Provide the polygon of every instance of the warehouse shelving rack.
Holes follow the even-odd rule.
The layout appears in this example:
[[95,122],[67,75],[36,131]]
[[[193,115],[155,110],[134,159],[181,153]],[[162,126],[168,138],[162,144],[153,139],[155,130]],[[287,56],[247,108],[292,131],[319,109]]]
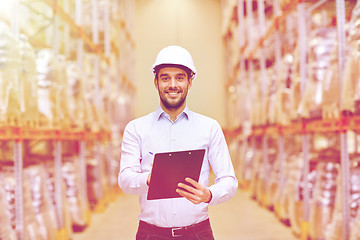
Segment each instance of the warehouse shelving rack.
[[[15,215],[17,239],[24,239],[23,167],[23,158],[22,154],[23,144],[24,140],[39,140],[50,141],[54,143],[55,183],[55,190],[56,208],[59,224],[56,234],[56,240],[63,240],[68,239],[68,234],[67,230],[63,225],[62,178],[61,172],[62,160],[62,141],[77,141],[79,144],[79,156],[81,169],[81,193],[87,200],[86,157],[86,142],[89,141],[95,142],[95,148],[99,149],[101,142],[108,144],[108,151],[112,151],[110,142],[112,138],[117,137],[121,128],[117,126],[111,128],[100,130],[95,132],[83,129],[64,129],[60,127],[49,129],[39,127],[17,126],[0,126],[0,141],[12,141],[14,147],[13,158],[14,162],[15,186]],[[77,33],[77,62],[81,67],[83,64],[83,55],[84,51],[95,53],[96,58],[94,69],[96,75],[97,85],[97,91],[99,91],[99,73],[100,61],[104,61],[109,66],[106,74],[108,79],[106,89],[111,91],[110,80],[110,73],[109,69],[112,64],[120,65],[121,70],[130,71],[125,62],[122,58],[126,57],[133,60],[133,51],[135,44],[133,33],[133,22],[134,1],[118,1],[123,16],[120,24],[127,46],[131,50],[118,49],[116,45],[110,39],[110,18],[111,0],[105,0],[105,17],[104,46],[99,45],[99,28],[98,24],[99,20],[97,14],[99,10],[98,1],[92,0],[92,22],[95,27],[93,27],[91,37],[86,34],[82,28],[83,20],[82,0],[75,0],[75,20],[68,14],[65,9],[60,6],[58,0],[39,0],[52,8],[54,16],[53,21],[54,28],[53,33],[52,49],[55,54],[59,54],[59,45],[58,41],[59,27],[59,18],[66,24],[67,34],[69,38],[70,31]],[[131,72],[121,72],[122,76],[117,76],[117,89],[124,87],[130,92],[135,92],[136,88],[132,81],[133,77]],[[13,13],[10,26],[18,39],[21,31],[19,24],[19,15],[17,11],[17,6],[27,0],[13,0]],[[31,44],[36,48],[48,47],[46,43],[32,40]],[[86,222],[90,225],[90,209],[86,214]],[[101,211],[105,206],[98,206],[97,209]],[[110,115],[117,115],[114,112],[109,112]],[[115,62],[110,61],[113,56]],[[111,111],[112,107],[106,106]],[[68,0],[62,1],[66,4]],[[105,202],[100,201],[100,205]],[[85,51],[84,46],[87,47]]]
[[[306,11],[311,11],[327,2],[323,0],[317,1],[310,1],[314,5],[309,9],[305,9],[305,2],[309,2],[305,0],[287,0],[281,7],[278,0],[273,1],[273,7],[275,13],[270,25],[266,31],[263,27],[265,24],[264,0],[239,0],[227,2],[227,5],[223,3],[224,22],[225,29],[224,34],[225,39],[235,31],[239,31],[240,36],[238,52],[240,52],[238,62],[230,67],[228,80],[224,87],[231,92],[232,87],[236,84],[235,79],[238,74],[242,74],[245,70],[245,60],[248,60],[248,70],[251,78],[254,67],[252,62],[255,58],[256,53],[260,53],[258,58],[262,75],[262,86],[261,93],[263,97],[266,82],[265,65],[265,58],[262,50],[264,43],[270,36],[275,35],[275,68],[279,73],[279,67],[281,54],[280,50],[279,27],[284,21],[287,15],[297,10],[298,18],[299,67],[301,86],[301,94],[302,96],[306,85],[305,71],[306,55],[307,48],[306,43]],[[306,177],[309,171],[309,135],[316,133],[335,133],[339,135],[341,145],[340,149],[341,153],[342,207],[343,222],[342,231],[342,239],[347,240],[350,236],[350,211],[349,207],[350,191],[350,169],[348,147],[347,139],[346,135],[348,131],[360,131],[360,116],[344,116],[339,112],[339,119],[326,119],[314,120],[300,119],[287,125],[276,124],[270,125],[266,124],[254,126],[245,125],[226,130],[224,132],[230,142],[240,136],[243,142],[243,147],[246,148],[248,137],[262,137],[262,141],[264,157],[266,163],[268,154],[267,147],[267,137],[278,137],[278,148],[279,156],[283,156],[284,146],[284,136],[297,134],[302,136],[302,149],[304,160],[304,166],[303,173]],[[336,10],[338,45],[338,55],[339,89],[342,89],[343,75],[345,52],[345,0],[336,0]],[[244,38],[246,34],[243,26],[245,23],[244,9],[245,1],[246,1],[247,24],[252,27],[253,21],[253,3],[257,4],[259,21],[260,33],[259,39],[255,39],[249,33],[247,45]],[[302,229],[301,230],[301,239],[306,240],[309,238],[309,191],[307,182],[304,183],[304,205]],[[231,22],[237,18],[239,23],[238,29],[233,30]],[[284,175],[284,159],[280,157],[280,173]],[[341,103],[341,93],[338,101]]]

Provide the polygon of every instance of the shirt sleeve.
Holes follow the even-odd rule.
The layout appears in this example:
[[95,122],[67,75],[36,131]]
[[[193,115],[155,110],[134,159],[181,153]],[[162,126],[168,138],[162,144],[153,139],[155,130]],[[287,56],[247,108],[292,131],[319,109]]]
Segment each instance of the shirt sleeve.
[[118,177],[118,182],[121,189],[126,193],[131,194],[135,194],[140,195],[146,193],[148,190],[147,179],[150,172],[142,172],[141,167],[141,158],[139,140],[137,136],[135,127],[134,122],[130,122],[126,127],[124,131],[123,139],[122,144],[122,150],[120,164],[120,171]]
[[235,176],[233,165],[230,156],[227,144],[223,133],[220,125],[216,122],[212,128],[211,133],[211,141],[209,149],[209,160],[213,171],[216,176],[215,183],[209,187],[212,195],[212,198],[209,204],[212,205],[216,205],[224,202],[228,200],[234,196],[236,192],[238,186],[238,182]]

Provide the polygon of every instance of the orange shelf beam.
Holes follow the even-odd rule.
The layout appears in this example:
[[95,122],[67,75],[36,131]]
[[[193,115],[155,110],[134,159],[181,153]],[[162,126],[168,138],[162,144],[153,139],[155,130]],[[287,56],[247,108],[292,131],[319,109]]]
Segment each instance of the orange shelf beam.
[[[257,126],[253,126],[251,135],[256,136],[260,136],[264,135],[273,136],[293,134],[319,133],[343,132],[348,131],[360,131],[360,116],[353,116],[349,117],[343,117],[339,119],[334,119],[306,120],[302,121],[294,122],[288,125],[271,125]],[[243,133],[241,127],[232,130],[224,130],[224,133],[232,138],[233,138]]]
[[16,127],[8,127],[4,126],[0,128],[0,140],[100,140],[98,141],[105,140],[111,140],[111,133],[107,131],[93,132],[74,130],[50,129],[39,129]]

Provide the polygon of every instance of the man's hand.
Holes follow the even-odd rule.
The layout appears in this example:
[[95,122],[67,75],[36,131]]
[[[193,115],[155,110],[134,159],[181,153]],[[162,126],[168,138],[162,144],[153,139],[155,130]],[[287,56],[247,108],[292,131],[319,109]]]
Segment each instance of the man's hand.
[[150,174],[148,175],[147,182],[146,182],[148,186],[149,186],[151,178],[151,173],[153,165],[153,161],[152,160],[150,170]]
[[151,171],[150,174],[148,175],[147,182],[148,187],[149,186],[151,178]]
[[[203,185],[190,178],[186,178],[185,181],[186,181],[193,185],[194,187],[191,186],[183,183],[179,183],[178,186],[180,188],[176,189],[177,194],[178,193],[183,197],[184,197],[190,201],[195,204],[198,204],[202,202],[208,203],[211,201],[212,195],[210,190],[208,189]],[[182,188],[184,189],[179,189]]]

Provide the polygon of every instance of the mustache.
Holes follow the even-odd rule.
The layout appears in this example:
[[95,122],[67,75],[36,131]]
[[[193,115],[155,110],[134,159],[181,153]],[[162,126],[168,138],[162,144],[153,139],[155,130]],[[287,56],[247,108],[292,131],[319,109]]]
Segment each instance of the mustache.
[[184,90],[177,88],[169,88],[164,91],[171,92],[169,91],[174,92],[181,92]]

